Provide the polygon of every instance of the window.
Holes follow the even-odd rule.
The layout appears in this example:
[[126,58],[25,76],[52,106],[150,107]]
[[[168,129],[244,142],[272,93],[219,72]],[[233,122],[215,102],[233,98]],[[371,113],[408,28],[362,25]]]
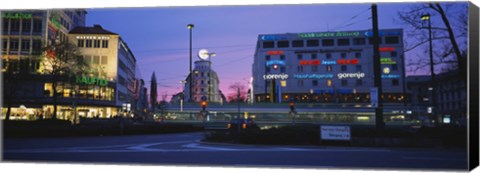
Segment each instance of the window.
[[338,46],[349,46],[350,44],[350,39],[346,38],[347,39],[338,39]]
[[93,64],[100,64],[100,57],[98,56],[93,56]]
[[392,70],[393,71],[399,70],[398,69],[398,65],[396,64],[392,64],[391,68]]
[[21,45],[21,51],[29,51],[30,49],[30,40],[22,40]]
[[80,47],[84,47],[85,41],[86,40],[80,39],[78,40],[77,41],[77,46]]
[[342,79],[341,84],[343,86],[347,86],[348,84],[348,80],[344,79]]
[[33,32],[40,33],[42,32],[42,19],[34,19],[33,22]]
[[341,53],[341,57],[342,59],[346,58],[346,53]]
[[288,48],[289,46],[289,41],[279,41],[277,42],[278,48]]
[[30,32],[31,28],[31,21],[29,20],[23,20],[22,25],[22,32],[28,32],[26,33]]
[[19,43],[17,39],[11,39],[10,42],[10,51],[18,51],[19,45]]
[[303,55],[301,54],[297,54],[297,58],[298,60],[302,60],[303,59]]
[[106,64],[108,63],[108,57],[106,56],[102,56],[101,59],[101,64],[105,65]]
[[389,36],[385,37],[385,43],[388,44],[398,44],[399,42],[399,37],[397,36]]
[[89,64],[93,63],[92,62],[91,56],[85,55],[84,57],[84,61]]
[[[204,84],[204,80],[201,80],[201,84]],[[202,74],[203,74],[203,73],[202,72]]]
[[303,80],[298,80],[297,82],[297,86],[302,87],[303,85]]
[[317,54],[313,53],[315,54],[311,54],[311,59],[317,59]]
[[94,40],[94,48],[99,48],[100,46],[100,40]]
[[[373,37],[370,37],[369,40],[369,44],[372,45],[373,43]],[[380,36],[378,40],[379,44],[382,44],[382,39]]]
[[285,55],[280,55],[280,60],[285,60]]
[[271,59],[270,56],[271,55],[266,55],[265,57],[266,61],[269,61]]
[[92,40],[88,40],[90,39],[86,40],[86,46],[84,47],[91,48],[92,46]]
[[303,72],[303,66],[297,66],[297,72]]
[[362,70],[362,66],[360,65],[356,65],[356,71],[361,71]]
[[397,52],[396,51],[392,51],[391,53],[391,57],[397,57]]
[[280,70],[281,73],[285,73],[286,72],[286,68],[285,67],[281,67]]
[[328,79],[327,82],[327,86],[331,87],[332,85],[332,80]]
[[342,65],[341,67],[341,71],[347,71],[347,66],[346,65]]
[[264,41],[263,44],[263,48],[274,48],[274,42],[272,41]]
[[332,66],[331,65],[327,65],[326,68],[327,71],[330,72],[332,71]]
[[317,72],[318,70],[318,66],[312,66],[312,72]]
[[392,82],[393,87],[394,86],[398,86],[399,84],[399,80],[397,79],[393,79]]
[[317,40],[307,40],[307,47],[318,47],[319,45],[319,41]]
[[357,79],[356,82],[356,86],[362,86],[363,82],[362,79]]
[[312,82],[312,86],[318,86],[318,80],[313,80]]
[[361,54],[362,55],[360,52],[356,52],[355,54],[355,58],[361,58]]
[[102,48],[108,48],[109,41],[107,40],[102,40]]
[[296,40],[292,41],[292,47],[304,47],[304,41],[302,40]]
[[332,39],[323,39],[322,42],[322,46],[334,46],[334,40]]
[[353,38],[353,45],[365,45],[366,43],[366,39],[364,38]]
[[327,59],[330,59],[331,57],[331,53],[327,53],[326,56]]
[[270,73],[271,70],[270,67],[266,67],[266,72],[269,73]]
[[20,21],[17,19],[11,19],[10,24],[11,25],[10,28],[10,32],[19,32],[20,30]]

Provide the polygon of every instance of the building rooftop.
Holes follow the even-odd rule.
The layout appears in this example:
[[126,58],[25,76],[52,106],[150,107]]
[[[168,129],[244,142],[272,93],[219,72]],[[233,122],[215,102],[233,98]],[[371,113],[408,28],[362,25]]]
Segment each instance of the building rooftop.
[[92,27],[76,27],[70,31],[70,34],[104,34],[113,35],[117,35],[119,34],[103,29],[99,24],[98,26],[97,24]]

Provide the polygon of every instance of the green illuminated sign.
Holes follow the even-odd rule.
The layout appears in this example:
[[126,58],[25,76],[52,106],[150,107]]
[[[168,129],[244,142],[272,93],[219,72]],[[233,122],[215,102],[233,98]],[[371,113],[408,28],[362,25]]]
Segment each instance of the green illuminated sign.
[[298,37],[303,38],[309,38],[326,37],[356,37],[360,36],[360,32],[323,32],[319,33],[300,33],[299,32]]
[[397,64],[397,62],[392,60],[391,58],[381,58],[380,60],[381,64]]
[[2,18],[11,19],[30,19],[32,18],[32,14],[30,13],[3,13]]
[[102,86],[106,86],[108,85],[108,81],[109,80],[97,77],[80,76],[82,77],[77,76],[76,79],[76,83],[79,84],[95,85]]

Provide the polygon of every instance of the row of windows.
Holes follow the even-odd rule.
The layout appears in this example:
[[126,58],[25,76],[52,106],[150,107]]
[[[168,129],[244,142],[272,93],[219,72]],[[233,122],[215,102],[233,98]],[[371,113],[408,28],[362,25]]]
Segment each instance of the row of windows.
[[2,59],[2,69],[8,70],[14,73],[35,73],[40,67],[41,62],[37,59],[23,58],[19,60],[10,60]]
[[[362,58],[362,53],[360,52],[356,52],[352,54],[343,52],[336,55],[335,54],[331,53],[320,53],[321,58],[330,59],[335,56],[337,56],[339,55],[341,59],[348,58]],[[386,53],[382,53],[381,56],[385,56],[396,57],[398,56],[398,52],[396,51],[390,51],[388,56]],[[318,59],[319,57],[320,56],[316,53],[312,53],[311,55],[310,53],[310,59]],[[296,55],[298,60],[303,60],[304,58],[304,54],[298,54]],[[265,57],[266,61],[268,61],[272,59],[272,56],[270,55],[266,55]],[[280,55],[280,60],[285,60],[286,58],[286,56],[284,55]],[[355,56],[353,57],[349,57],[353,55]],[[332,54],[334,55],[332,57]]]
[[86,48],[100,48],[101,45],[101,48],[108,48],[109,41],[107,40],[101,40],[83,39],[78,39],[77,42],[77,46],[81,48],[85,47]]
[[[349,86],[349,80],[347,79],[342,79],[341,82],[341,86],[344,87]],[[311,80],[311,85],[312,87],[316,87],[320,86],[319,81],[320,80]],[[355,82],[355,86],[363,86],[363,80],[361,79],[356,79]],[[329,79],[325,81],[325,86],[329,87],[333,87],[333,84],[331,79]],[[300,79],[301,80],[297,80],[297,87],[304,87],[305,81]],[[399,80],[397,79],[392,79],[391,82],[392,86],[398,86],[399,84]],[[266,86],[270,86],[271,82],[272,81],[266,81]]]
[[[337,46],[349,46],[353,45],[357,46],[366,45],[367,39],[365,38],[341,38],[337,39],[325,39],[317,40],[319,39],[300,40],[296,40],[288,41],[290,40],[274,41],[263,41],[262,44],[262,48],[287,48],[294,47],[292,48],[311,47],[319,47],[320,45],[324,47]],[[397,36],[387,36],[385,37],[380,37],[378,41],[381,44],[383,44],[383,38],[385,39],[384,43],[387,44],[399,44],[401,39]],[[374,40],[372,39],[374,38],[369,38],[368,41],[370,45],[372,45]]]
[[29,53],[30,49],[31,47],[33,51],[33,54],[38,54],[41,52],[41,48],[42,44],[41,40],[37,39],[29,40],[31,39],[23,39],[11,38],[9,39],[2,39],[2,51],[11,51],[11,53],[14,53],[18,51],[25,52]]
[[[281,73],[286,73],[286,67],[284,66],[282,66],[278,68],[277,69],[269,67],[266,67],[265,70],[266,73],[269,73],[278,69]],[[299,65],[298,67],[297,65],[297,72],[301,73],[306,71],[305,70],[306,66]],[[333,66],[331,65],[326,65],[325,67],[325,71],[328,72],[332,72],[333,70]],[[390,70],[392,71],[396,71],[398,70],[398,66],[397,64],[394,64],[390,65]],[[344,72],[348,71],[348,66],[350,65],[341,65],[340,68],[342,72]],[[317,72],[319,71],[319,67],[317,66],[311,66],[311,72]],[[355,65],[355,70],[358,71],[362,71],[362,65]],[[385,64],[384,67],[386,66]]]
[[10,34],[17,34],[21,32],[24,34],[28,34],[31,32],[38,34],[41,34],[42,30],[42,19],[21,19],[23,20],[17,19],[3,19],[2,28],[3,33],[5,34],[10,32]]
[[86,63],[90,64],[99,65],[104,65],[108,64],[108,57],[106,56],[94,56],[87,55],[83,56],[83,57]]

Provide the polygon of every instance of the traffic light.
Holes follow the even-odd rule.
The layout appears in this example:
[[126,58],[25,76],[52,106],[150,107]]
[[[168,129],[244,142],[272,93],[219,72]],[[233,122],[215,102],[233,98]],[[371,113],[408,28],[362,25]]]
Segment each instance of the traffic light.
[[292,102],[290,102],[290,110],[293,111],[295,110],[294,105],[294,103]]
[[203,101],[201,102],[202,110],[205,111],[207,104],[207,102],[205,101]]

